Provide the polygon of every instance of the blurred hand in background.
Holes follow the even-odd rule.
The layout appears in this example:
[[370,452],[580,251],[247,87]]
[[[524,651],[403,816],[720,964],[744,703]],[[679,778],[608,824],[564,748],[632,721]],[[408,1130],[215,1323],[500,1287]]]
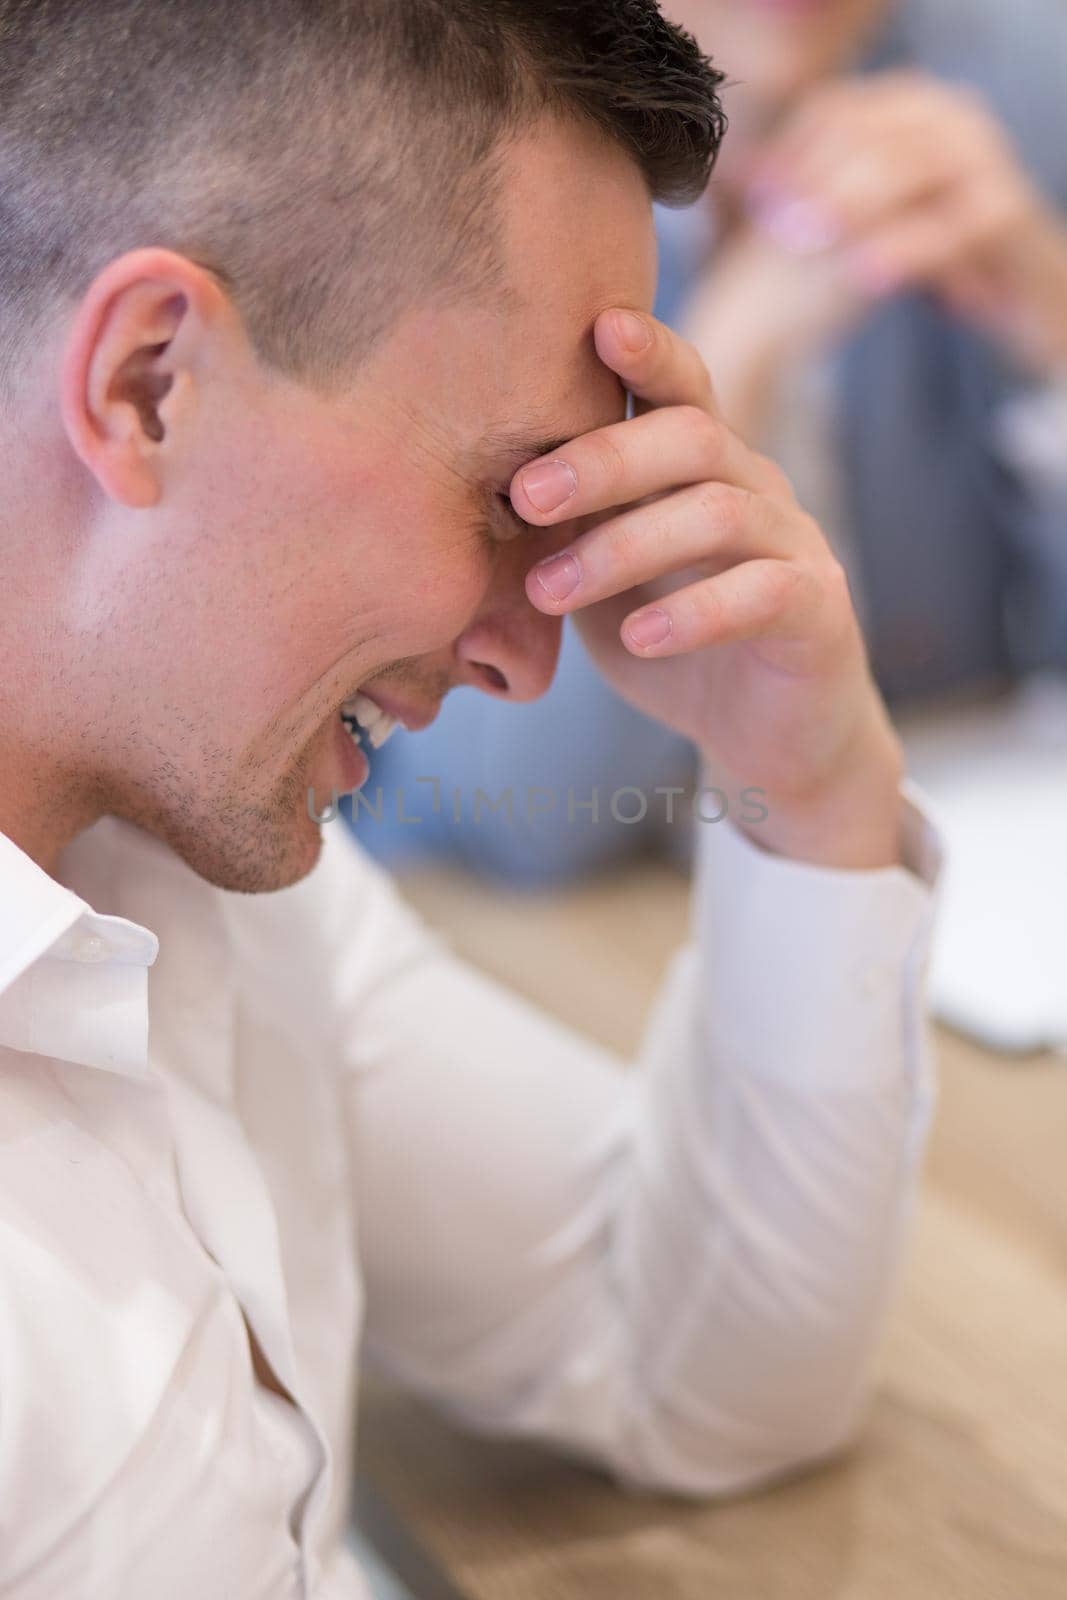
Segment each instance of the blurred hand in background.
[[934,294],[949,311],[996,342],[1009,360],[1039,377],[1054,374],[1067,365],[1067,226],[1030,177],[996,114],[973,88],[944,82],[918,69],[852,74],[852,55],[889,7],[881,0],[686,0],[668,9],[730,65],[735,82],[727,101],[732,127],[709,197],[717,215],[718,247],[679,321],[684,333],[714,361],[716,387],[726,416],[743,435],[760,437],[782,369],[847,335],[877,302],[916,288]]
[[863,299],[921,287],[937,293],[953,310],[1007,344],[1010,356],[1050,372],[1067,360],[1067,229],[1024,171],[1006,134],[977,93],[915,71],[840,81],[812,92],[754,156],[745,198],[759,230],[791,255],[820,260],[823,280],[833,275],[828,260]]

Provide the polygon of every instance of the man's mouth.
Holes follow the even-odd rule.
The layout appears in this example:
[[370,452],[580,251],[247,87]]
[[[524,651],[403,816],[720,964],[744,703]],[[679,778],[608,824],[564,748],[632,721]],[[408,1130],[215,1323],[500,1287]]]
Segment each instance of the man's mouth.
[[343,704],[340,710],[341,719],[354,743],[362,749],[365,740],[373,750],[381,749],[400,724],[399,719],[386,712],[367,696],[358,692]]

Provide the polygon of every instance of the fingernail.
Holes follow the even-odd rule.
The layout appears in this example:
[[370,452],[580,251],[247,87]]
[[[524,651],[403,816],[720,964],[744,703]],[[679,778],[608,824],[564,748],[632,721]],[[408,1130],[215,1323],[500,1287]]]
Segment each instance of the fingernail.
[[648,348],[652,341],[652,334],[647,322],[636,314],[626,311],[621,311],[616,314],[615,323],[619,339],[625,349],[631,353],[638,353]]
[[552,461],[530,467],[521,474],[522,487],[532,504],[540,511],[547,514],[556,510],[576,493],[578,485],[577,475],[570,465],[561,461]]
[[559,602],[567,598],[577,587],[581,576],[580,567],[574,556],[565,553],[550,558],[536,565],[533,570],[538,582],[552,600]]
[[672,631],[672,621],[667,613],[657,608],[637,614],[631,619],[627,627],[628,636],[637,647],[644,648],[661,643],[669,637]]

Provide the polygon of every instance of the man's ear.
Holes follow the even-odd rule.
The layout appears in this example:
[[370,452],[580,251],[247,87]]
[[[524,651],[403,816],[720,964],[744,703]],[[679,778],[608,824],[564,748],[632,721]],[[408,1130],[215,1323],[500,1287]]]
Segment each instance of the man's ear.
[[155,506],[162,496],[168,443],[195,401],[196,343],[220,310],[223,296],[211,275],[181,255],[162,249],[143,249],[118,257],[95,279],[77,311],[61,361],[61,409],[64,426],[74,451],[112,500],[137,509]]

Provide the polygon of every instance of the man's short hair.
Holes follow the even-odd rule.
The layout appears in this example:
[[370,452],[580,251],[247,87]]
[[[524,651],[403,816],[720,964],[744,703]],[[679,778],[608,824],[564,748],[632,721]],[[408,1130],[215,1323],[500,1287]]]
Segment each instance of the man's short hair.
[[689,35],[665,22],[654,0],[0,0],[0,378],[14,375],[56,312],[74,303],[108,261],[133,248],[154,244],[179,251],[213,272],[233,296],[261,359],[322,390],[343,381],[404,309],[438,293],[476,293],[501,279],[495,225],[502,149],[545,111],[591,123],[634,156],[653,197],[678,206],[696,198],[706,184],[725,125],[717,93],[722,80]]

